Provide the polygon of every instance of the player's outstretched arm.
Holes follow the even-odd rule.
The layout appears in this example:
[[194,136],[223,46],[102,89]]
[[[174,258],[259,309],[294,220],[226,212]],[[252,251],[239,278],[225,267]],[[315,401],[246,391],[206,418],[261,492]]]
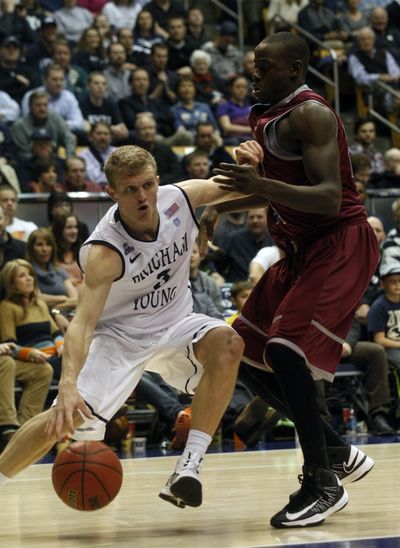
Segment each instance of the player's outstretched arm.
[[55,433],[58,439],[64,435],[65,427],[72,433],[75,429],[74,420],[78,411],[88,418],[92,418],[91,413],[77,389],[77,379],[87,356],[95,327],[102,312],[112,284],[115,279],[119,277],[122,267],[120,257],[113,250],[101,245],[93,245],[88,254],[84,280],[80,289],[78,306],[75,315],[68,328],[65,339],[62,367],[62,371],[56,405],[53,409],[46,427],[46,432],[50,438]]

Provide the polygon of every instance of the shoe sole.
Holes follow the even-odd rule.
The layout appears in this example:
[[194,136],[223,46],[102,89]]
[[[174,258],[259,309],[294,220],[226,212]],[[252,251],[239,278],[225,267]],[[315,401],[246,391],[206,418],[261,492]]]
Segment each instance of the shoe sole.
[[169,502],[175,506],[182,509],[186,507],[186,505],[183,500],[177,498],[169,492],[165,491],[161,491],[158,496],[163,500]]
[[173,495],[178,499],[182,501],[185,505],[193,507],[199,507],[202,503],[202,485],[200,481],[194,478],[188,477],[181,477],[175,482],[170,486],[170,490]]
[[322,514],[316,514],[310,517],[303,520],[298,520],[290,522],[276,521],[274,522],[272,517],[270,523],[272,527],[282,529],[287,528],[306,527],[310,527],[317,526],[323,523],[327,517],[343,509],[348,503],[348,495],[345,490],[340,500],[332,507]]
[[351,473],[345,477],[341,479],[342,485],[353,483],[358,481],[365,477],[372,469],[375,463],[373,459],[367,455],[365,455],[365,458],[359,466]]

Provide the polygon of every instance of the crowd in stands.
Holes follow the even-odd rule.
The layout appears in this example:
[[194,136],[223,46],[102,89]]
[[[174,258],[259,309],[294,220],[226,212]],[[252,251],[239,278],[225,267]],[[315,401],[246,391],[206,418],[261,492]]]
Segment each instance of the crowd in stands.
[[[74,213],[68,192],[101,192],[106,184],[103,168],[107,156],[118,146],[135,143],[150,151],[157,161],[161,186],[189,178],[208,178],[219,163],[234,161],[233,147],[252,137],[247,118],[252,105],[251,78],[254,62],[253,47],[265,33],[288,29],[294,22],[340,54],[341,69],[348,73],[356,84],[372,90],[384,111],[394,113],[399,106],[399,97],[385,93],[376,85],[380,80],[398,90],[400,78],[400,11],[398,1],[382,0],[371,5],[367,0],[254,0],[245,9],[245,50],[238,48],[238,25],[226,15],[210,25],[202,3],[192,1],[188,10],[177,0],[53,0],[2,0],[0,8],[0,261],[3,297],[0,307],[0,451],[16,429],[45,405],[49,385],[59,379],[63,337],[73,314],[82,277],[77,260],[79,245],[88,237],[89,227]],[[393,219],[370,218],[382,248],[382,262],[355,316],[355,325],[343,349],[343,360],[352,361],[365,370],[365,385],[369,400],[368,424],[370,431],[382,435],[393,434],[396,423],[388,372],[400,375],[400,314],[397,295],[400,282],[400,199],[393,203]],[[190,276],[195,310],[232,321],[262,273],[285,255],[269,238],[266,209],[227,214],[220,222],[203,264],[197,246],[193,248]],[[368,206],[367,189],[400,188],[400,150],[390,145],[383,151],[376,143],[378,127],[371,117],[356,119],[349,148],[359,197]],[[190,425],[189,404],[154,374],[148,374],[136,394],[158,408],[177,449],[183,445],[182,428]],[[264,424],[272,411],[239,382],[223,426],[232,431],[236,419],[254,432],[254,424],[247,424],[250,415],[256,424]],[[48,226],[39,227],[31,220],[17,217],[18,196],[25,193],[48,193]],[[330,63],[311,42],[315,67]],[[14,382],[23,384],[17,408],[14,399]],[[236,0],[226,0],[222,3],[235,11]],[[246,421],[239,419],[244,409]]]

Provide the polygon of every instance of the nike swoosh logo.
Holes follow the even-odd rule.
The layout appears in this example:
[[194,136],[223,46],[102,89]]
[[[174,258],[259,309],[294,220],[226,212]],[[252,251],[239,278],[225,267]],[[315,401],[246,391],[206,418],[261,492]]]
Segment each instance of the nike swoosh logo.
[[135,257],[131,258],[131,256],[129,259],[131,264],[135,262],[135,260],[139,257],[141,253],[138,253]]
[[356,464],[361,464],[356,462],[357,460],[358,454],[356,454],[353,460],[350,464],[347,465],[346,463],[343,464],[343,468],[346,473],[350,473],[354,468]]
[[321,499],[321,497],[320,497],[310,505],[299,512],[295,513],[292,513],[286,512],[286,519],[289,521],[293,521],[303,516],[304,515],[316,505]]

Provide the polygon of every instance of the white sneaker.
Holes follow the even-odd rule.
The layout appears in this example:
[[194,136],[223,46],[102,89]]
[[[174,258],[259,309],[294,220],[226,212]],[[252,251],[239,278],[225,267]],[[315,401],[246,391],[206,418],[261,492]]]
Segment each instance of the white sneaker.
[[202,501],[202,486],[199,475],[203,459],[202,455],[198,453],[192,452],[186,450],[178,461],[174,472],[169,478],[165,486],[159,493],[160,498],[169,502],[180,508],[185,508],[185,506],[197,507],[201,505]]

